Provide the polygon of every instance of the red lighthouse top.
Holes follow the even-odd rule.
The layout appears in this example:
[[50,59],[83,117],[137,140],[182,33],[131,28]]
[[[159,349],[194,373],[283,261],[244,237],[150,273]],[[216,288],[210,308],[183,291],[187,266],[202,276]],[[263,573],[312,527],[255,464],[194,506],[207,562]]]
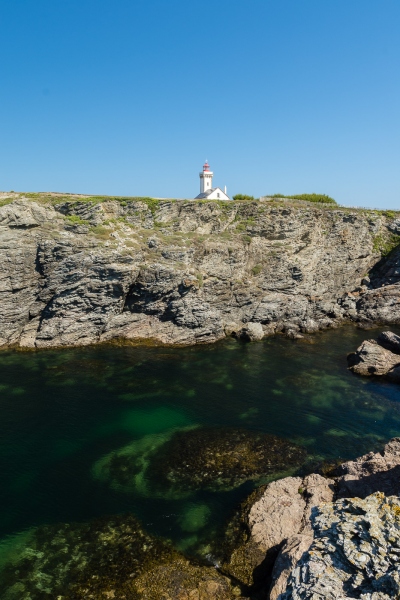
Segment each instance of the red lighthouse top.
[[203,166],[203,172],[205,171],[209,171],[210,169],[207,159],[205,163]]

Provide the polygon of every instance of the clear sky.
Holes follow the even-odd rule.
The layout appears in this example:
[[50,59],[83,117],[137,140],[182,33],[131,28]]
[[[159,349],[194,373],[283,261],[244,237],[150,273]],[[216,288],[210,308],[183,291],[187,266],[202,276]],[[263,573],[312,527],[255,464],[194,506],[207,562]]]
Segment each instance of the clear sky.
[[215,174],[214,185],[228,186],[228,194],[244,193],[256,196],[272,193],[292,194],[310,192],[327,193],[343,204],[400,209],[400,0],[156,0],[1,0],[0,5],[0,190],[56,191],[116,195],[141,195],[161,197],[192,197],[199,193],[198,173],[207,157]]

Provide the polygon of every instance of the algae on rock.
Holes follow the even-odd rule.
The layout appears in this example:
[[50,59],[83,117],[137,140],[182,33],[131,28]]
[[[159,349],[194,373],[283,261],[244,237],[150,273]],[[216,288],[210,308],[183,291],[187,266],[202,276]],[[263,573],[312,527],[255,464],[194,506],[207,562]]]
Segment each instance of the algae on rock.
[[[43,526],[32,531],[17,554],[11,554],[8,562],[3,561],[0,576],[0,593],[2,600],[89,600],[103,600],[108,597],[117,600],[175,600],[179,598],[207,598],[211,600],[231,600],[241,594],[239,590],[234,588],[228,579],[219,574],[214,568],[190,562],[167,543],[146,533],[132,515],[120,515],[85,523],[63,524]],[[16,583],[16,571],[19,577]]]

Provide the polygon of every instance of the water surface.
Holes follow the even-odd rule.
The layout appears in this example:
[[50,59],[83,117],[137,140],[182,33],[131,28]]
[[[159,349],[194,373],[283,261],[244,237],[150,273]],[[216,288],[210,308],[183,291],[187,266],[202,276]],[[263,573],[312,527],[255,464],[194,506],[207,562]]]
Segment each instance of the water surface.
[[347,371],[346,354],[356,348],[363,339],[376,336],[378,331],[366,332],[347,327],[295,341],[276,336],[251,345],[228,340],[213,345],[188,348],[166,348],[102,346],[75,349],[28,352],[4,351],[0,353],[0,394],[1,412],[0,435],[0,539],[40,524],[89,520],[97,516],[129,511],[139,517],[150,532],[168,537],[181,549],[196,548],[199,541],[213,536],[231,511],[253,489],[250,483],[228,492],[213,492],[200,489],[186,498],[150,497],[139,490],[121,491],[94,477],[93,467],[103,456],[150,435],[167,436],[172,430],[200,425],[243,427],[284,437],[305,447],[312,460],[349,459],[371,450],[378,444],[400,434],[400,387],[375,379],[363,379]]

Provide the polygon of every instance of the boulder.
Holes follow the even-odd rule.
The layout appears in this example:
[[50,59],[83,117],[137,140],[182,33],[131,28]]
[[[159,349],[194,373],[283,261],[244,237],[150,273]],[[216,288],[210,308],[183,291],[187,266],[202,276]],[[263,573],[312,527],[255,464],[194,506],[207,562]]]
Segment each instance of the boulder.
[[358,374],[366,376],[374,375],[379,376],[386,375],[397,367],[400,363],[400,357],[396,354],[378,344],[375,340],[368,340],[363,342],[356,352],[349,355],[348,358],[349,369]]
[[[225,571],[236,579],[250,591],[262,590],[266,593],[270,586],[272,597],[277,596],[277,590],[281,589],[290,570],[288,566],[288,548],[282,550],[287,539],[292,553],[296,543],[292,536],[299,536],[297,541],[309,539],[311,533],[310,516],[312,509],[316,504],[333,500],[333,481],[316,474],[304,477],[287,477],[269,484],[261,490],[256,491],[255,501],[249,501],[249,508],[242,516],[243,523],[247,528],[247,536],[233,551],[223,567]],[[305,541],[301,541],[300,548],[304,547]],[[282,551],[287,555],[281,556]]]
[[254,323],[250,322],[245,325],[240,332],[240,337],[248,341],[260,341],[264,336],[264,332],[261,323]]
[[388,497],[378,491],[365,499],[344,499],[322,505],[315,510],[312,519],[314,539],[310,547],[302,556],[289,576],[287,590],[279,596],[279,600],[332,600],[356,598],[364,600],[390,600],[400,597],[400,564],[399,560],[400,532],[399,522],[400,508],[399,498],[392,496]]
[[178,431],[164,444],[158,447],[149,460],[149,464],[145,476],[151,487],[157,490],[169,490],[179,494],[198,489],[219,490],[230,490],[248,481],[255,481],[272,474],[278,474],[301,465],[305,461],[306,453],[303,448],[276,436],[255,431],[236,428],[212,428],[203,427],[182,431]]
[[387,349],[396,354],[400,354],[400,336],[397,335],[390,331],[385,331],[380,333],[377,339],[379,345]]
[[359,497],[363,498],[375,492],[381,491],[388,495],[396,494],[400,494],[400,438],[394,438],[384,446],[381,452],[371,452],[352,461],[348,461],[342,464],[338,469],[338,476],[336,484],[337,490],[337,497],[341,498],[348,497]]

